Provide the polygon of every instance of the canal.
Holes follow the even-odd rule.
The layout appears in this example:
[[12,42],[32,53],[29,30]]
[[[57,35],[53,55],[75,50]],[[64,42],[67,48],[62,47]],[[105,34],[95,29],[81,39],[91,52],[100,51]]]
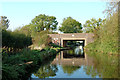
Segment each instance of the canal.
[[39,69],[32,73],[29,79],[30,80],[34,79],[49,78],[117,78],[119,76],[118,73],[118,57],[114,56],[109,56],[104,54],[104,55],[99,53],[96,55],[93,53],[85,53],[83,49],[83,46],[77,46],[73,48],[73,49],[61,51],[52,61],[50,61],[39,67]]

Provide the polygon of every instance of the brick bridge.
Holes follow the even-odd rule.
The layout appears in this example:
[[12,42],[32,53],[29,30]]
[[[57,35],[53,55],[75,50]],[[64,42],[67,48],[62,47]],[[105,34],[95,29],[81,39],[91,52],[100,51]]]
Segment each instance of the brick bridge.
[[52,42],[57,44],[63,47],[64,47],[66,42],[69,41],[84,41],[84,44],[85,46],[90,43],[94,41],[93,36],[95,35],[92,33],[66,33],[64,34],[47,34],[52,38]]

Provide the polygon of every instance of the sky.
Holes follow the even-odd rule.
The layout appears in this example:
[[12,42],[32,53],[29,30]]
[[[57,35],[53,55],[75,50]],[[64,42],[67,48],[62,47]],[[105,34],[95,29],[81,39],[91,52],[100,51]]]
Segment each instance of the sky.
[[10,1],[5,0],[0,2],[0,16],[8,16],[6,17],[10,20],[10,24],[9,28],[10,30],[14,30],[19,27],[23,27],[21,26],[26,25],[30,23],[32,19],[39,15],[40,14],[45,14],[50,16],[54,16],[56,17],[59,24],[58,25],[59,27],[63,20],[63,19],[68,17],[70,16],[74,19],[78,21],[83,24],[84,24],[86,20],[88,20],[92,18],[96,18],[96,19],[100,18],[104,19],[105,18],[105,14],[101,13],[106,9],[106,2],[104,1],[96,1],[98,0],[92,1],[87,1],[87,0],[85,1],[71,0],[68,2],[68,0],[64,0],[63,2],[63,0],[59,1],[60,0],[54,1],[56,0],[49,1],[51,0],[47,1],[49,0],[41,1],[35,1],[37,0],[32,1],[30,0],[29,2],[27,1],[18,1],[20,0],[16,1],[12,0]]

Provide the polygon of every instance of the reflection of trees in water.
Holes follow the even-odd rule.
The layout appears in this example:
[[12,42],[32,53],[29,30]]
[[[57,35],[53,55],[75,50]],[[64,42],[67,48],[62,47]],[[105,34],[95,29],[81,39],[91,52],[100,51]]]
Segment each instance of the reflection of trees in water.
[[51,76],[55,76],[57,71],[58,71],[57,65],[43,65],[45,66],[41,66],[37,72],[33,74],[36,76],[40,78],[43,78]]
[[78,46],[74,49],[74,53],[78,55],[83,55],[83,47],[82,46]]
[[84,42],[82,41],[83,42],[77,41],[67,41],[66,44],[67,47],[72,47],[70,48],[77,46],[81,46],[79,45],[84,46]]
[[79,55],[81,52],[80,48],[78,47],[74,49],[74,53],[77,55]]
[[74,49],[68,50],[63,51],[64,55],[64,57],[68,57],[69,56],[73,57],[78,56],[84,56],[83,47],[81,46],[76,46]]
[[98,74],[100,78],[101,76],[102,75],[98,73],[96,69],[92,66],[84,66],[84,69],[87,75],[91,75],[93,77],[91,78],[96,78],[96,77]]
[[66,66],[62,65],[63,71],[65,73],[72,74],[72,73],[82,67],[78,66]]
[[100,54],[98,53],[97,55],[93,55],[91,56],[94,60],[94,65],[92,66],[84,66],[84,71],[85,69],[86,74],[90,75],[94,78],[97,74],[100,78],[118,78],[118,57],[114,56],[104,55],[106,54]]

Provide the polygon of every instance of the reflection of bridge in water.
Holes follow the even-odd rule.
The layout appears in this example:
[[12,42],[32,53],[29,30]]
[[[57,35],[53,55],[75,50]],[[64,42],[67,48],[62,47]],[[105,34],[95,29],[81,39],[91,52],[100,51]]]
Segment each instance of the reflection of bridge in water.
[[85,54],[85,57],[83,58],[64,58],[63,55],[64,54],[62,50],[60,54],[59,52],[59,55],[57,55],[53,62],[50,64],[57,64],[69,66],[69,65],[72,66],[70,65],[75,66],[87,65],[90,66],[88,65],[93,65],[93,59],[89,57]]

